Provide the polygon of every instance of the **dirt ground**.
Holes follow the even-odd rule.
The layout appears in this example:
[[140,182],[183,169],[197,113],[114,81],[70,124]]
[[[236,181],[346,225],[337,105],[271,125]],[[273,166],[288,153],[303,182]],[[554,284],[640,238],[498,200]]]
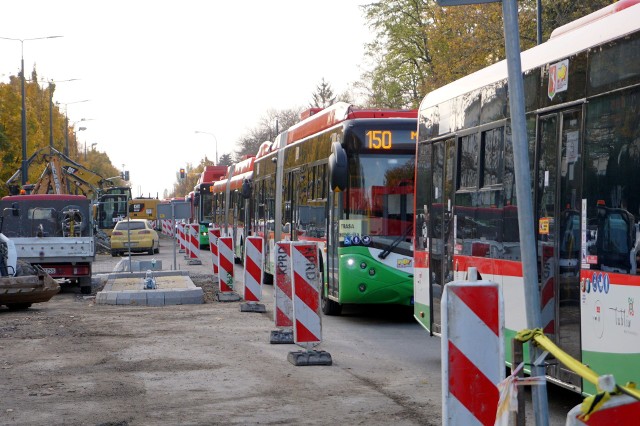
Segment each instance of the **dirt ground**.
[[[300,349],[291,345],[269,345],[269,333],[273,328],[272,305],[266,302],[267,314],[241,313],[238,303],[221,303],[214,300],[214,285],[205,265],[191,278],[206,291],[206,304],[166,306],[162,308],[96,305],[94,299],[70,290],[57,295],[50,302],[34,305],[29,310],[16,312],[0,309],[0,425],[108,425],[247,424],[440,424],[439,383],[430,383],[399,367],[381,364],[381,368],[396,368],[395,379],[372,373],[378,367],[364,357],[341,352],[339,345],[332,349],[333,366],[296,367],[287,361],[288,352]],[[411,389],[430,386],[437,392],[412,394]],[[172,264],[169,249],[163,248],[165,267]],[[112,262],[117,259],[100,255],[95,269],[99,271],[99,262]]]

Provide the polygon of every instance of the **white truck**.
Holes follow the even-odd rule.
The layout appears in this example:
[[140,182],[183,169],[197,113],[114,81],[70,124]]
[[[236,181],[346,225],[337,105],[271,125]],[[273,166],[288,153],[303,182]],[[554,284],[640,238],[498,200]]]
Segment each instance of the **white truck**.
[[93,234],[92,211],[90,202],[85,196],[61,194],[32,194],[3,197],[0,201],[0,208],[3,220],[3,234],[14,243],[18,259],[40,268],[53,278],[61,279],[79,286],[83,295],[91,292],[92,263],[95,258],[95,243]]

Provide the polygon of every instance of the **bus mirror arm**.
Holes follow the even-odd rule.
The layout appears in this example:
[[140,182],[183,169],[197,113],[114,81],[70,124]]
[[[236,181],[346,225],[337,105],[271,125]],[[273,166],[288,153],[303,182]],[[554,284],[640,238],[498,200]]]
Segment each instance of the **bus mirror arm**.
[[330,183],[332,191],[342,191],[346,189],[348,176],[347,165],[347,156],[345,150],[339,142],[332,142],[331,153],[329,157],[328,168]]
[[249,179],[244,179],[242,185],[241,192],[243,199],[247,199],[251,198],[252,191],[251,182]]

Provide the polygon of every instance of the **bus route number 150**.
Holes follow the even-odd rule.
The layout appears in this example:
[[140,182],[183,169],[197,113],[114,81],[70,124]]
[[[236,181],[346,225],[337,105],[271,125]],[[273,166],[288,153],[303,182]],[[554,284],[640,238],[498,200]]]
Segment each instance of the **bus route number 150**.
[[392,132],[388,130],[371,130],[366,133],[368,144],[368,149],[382,149],[387,150],[392,148]]

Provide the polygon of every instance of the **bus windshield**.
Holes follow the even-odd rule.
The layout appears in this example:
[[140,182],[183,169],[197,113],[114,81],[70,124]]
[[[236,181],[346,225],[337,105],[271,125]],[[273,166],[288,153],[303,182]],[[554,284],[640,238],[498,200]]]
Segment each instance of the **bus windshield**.
[[[350,184],[345,214],[348,220],[362,220],[361,230],[363,235],[370,236],[375,243],[375,237],[397,237],[409,234],[413,219],[413,204],[414,155],[385,153],[384,155],[376,154],[357,154],[350,157]],[[388,241],[377,241],[381,243],[390,243],[394,238]]]
[[200,217],[199,219],[201,223],[210,223],[214,222],[213,215],[213,192],[209,191],[209,187],[205,187],[206,190],[201,192],[200,199],[201,210],[200,211]]

